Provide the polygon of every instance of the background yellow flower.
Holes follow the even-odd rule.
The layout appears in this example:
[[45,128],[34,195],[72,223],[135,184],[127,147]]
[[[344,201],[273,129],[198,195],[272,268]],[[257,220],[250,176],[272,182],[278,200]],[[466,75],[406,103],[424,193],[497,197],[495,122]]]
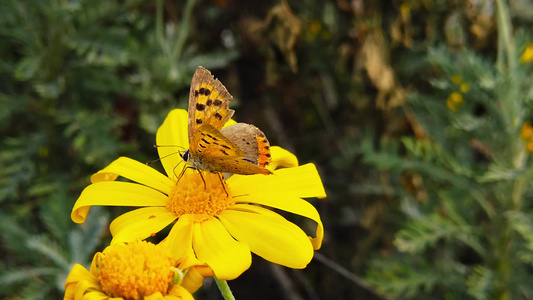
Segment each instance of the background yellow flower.
[[65,300],[118,299],[180,299],[193,300],[192,295],[187,289],[179,285],[183,277],[180,271],[175,269],[175,264],[166,248],[146,242],[139,241],[126,244],[119,243],[109,246],[101,253],[96,253],[94,257],[89,271],[79,264],[74,265],[65,283]]

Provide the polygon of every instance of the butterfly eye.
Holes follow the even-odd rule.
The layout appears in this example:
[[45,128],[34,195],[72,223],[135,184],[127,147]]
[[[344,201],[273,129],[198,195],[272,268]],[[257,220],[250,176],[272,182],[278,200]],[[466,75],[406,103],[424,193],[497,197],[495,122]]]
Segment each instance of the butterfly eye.
[[190,157],[190,153],[189,150],[186,150],[181,156],[183,160],[187,162],[188,161]]

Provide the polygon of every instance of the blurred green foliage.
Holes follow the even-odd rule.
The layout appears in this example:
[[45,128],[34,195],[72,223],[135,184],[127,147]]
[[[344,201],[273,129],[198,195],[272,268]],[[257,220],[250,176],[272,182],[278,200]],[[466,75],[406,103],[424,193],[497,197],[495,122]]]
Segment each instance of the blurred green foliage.
[[[238,299],[330,299],[532,299],[533,231],[532,166],[520,133],[523,123],[531,119],[533,63],[520,63],[518,59],[532,39],[532,1],[271,1],[218,0],[158,1],[132,0],[118,1],[0,0],[0,226],[1,230],[0,297],[35,299],[61,298],[64,280],[74,262],[88,265],[95,251],[101,251],[109,240],[108,222],[122,211],[110,209],[95,210],[81,227],[70,221],[70,211],[81,190],[89,183],[89,176],[123,154],[143,162],[158,158],[153,146],[155,132],[170,109],[187,106],[190,79],[198,64],[210,69],[236,98],[236,119],[260,126],[272,143],[293,151],[302,163],[312,161],[319,167],[329,198],[315,201],[326,228],[326,239],[318,257],[305,271],[275,268],[257,258],[248,272],[230,284]],[[208,281],[196,296],[201,299],[220,299],[215,287]],[[454,92],[456,103],[446,103]]]

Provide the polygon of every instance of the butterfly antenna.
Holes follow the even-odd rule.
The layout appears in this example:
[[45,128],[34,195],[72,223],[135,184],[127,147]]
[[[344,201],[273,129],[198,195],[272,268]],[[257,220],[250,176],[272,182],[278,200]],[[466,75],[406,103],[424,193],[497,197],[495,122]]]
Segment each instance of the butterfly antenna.
[[154,163],[161,160],[160,159],[160,158],[150,161],[146,162],[146,165],[152,165],[150,164]]
[[184,150],[185,150],[185,148],[181,146],[175,145],[153,145],[154,148],[165,147],[169,147],[180,148]]
[[[181,156],[181,151],[178,150],[177,152],[174,152],[166,155],[157,159],[147,162],[146,165],[149,165],[155,162],[160,161],[163,159],[173,155],[178,154]],[[154,145],[154,148],[163,147],[168,147],[166,146],[164,146]],[[178,147],[182,148],[184,147],[177,146],[167,146],[169,147]]]
[[222,173],[218,172],[217,173],[217,174],[220,180],[222,186],[227,196],[229,197],[229,195],[225,187],[222,176],[223,176]]

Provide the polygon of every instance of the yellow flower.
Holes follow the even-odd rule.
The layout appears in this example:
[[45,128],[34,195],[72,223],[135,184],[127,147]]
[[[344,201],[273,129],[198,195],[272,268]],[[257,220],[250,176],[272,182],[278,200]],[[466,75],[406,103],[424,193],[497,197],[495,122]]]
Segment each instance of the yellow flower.
[[[181,171],[180,163],[184,165],[175,147],[158,147],[159,155],[167,176],[144,164],[122,156],[91,177],[92,184],[85,188],[73,208],[71,217],[74,222],[83,223],[91,205],[133,206],[142,207],[119,216],[111,223],[110,230],[113,236],[112,244],[146,238],[155,234],[174,222],[168,236],[162,243],[169,248],[174,258],[185,268],[192,265],[207,264],[219,280],[228,280],[236,278],[250,266],[252,252],[272,262],[292,268],[304,268],[311,260],[315,249],[320,249],[323,236],[323,227],[318,213],[312,205],[301,198],[326,196],[319,174],[313,164],[299,166],[295,156],[282,148],[273,146],[271,150],[272,161],[269,167],[274,175],[233,175],[223,182],[216,173],[202,172],[203,180],[198,171],[188,169],[177,183],[176,177]],[[170,145],[188,148],[187,113],[184,109],[172,110],[156,134],[157,145]],[[302,229],[267,207],[282,210],[308,218],[316,222],[317,227],[314,239],[308,236]],[[119,175],[134,182],[115,181]]]
[[451,81],[456,84],[460,84],[462,81],[462,77],[460,75],[456,74],[451,77]]
[[470,89],[469,84],[467,83],[461,83],[459,88],[462,93],[465,93],[469,91]]
[[464,103],[462,94],[460,92],[454,91],[456,92],[452,92],[447,99],[447,101],[446,103],[448,108],[453,111],[456,112],[463,104]]
[[530,140],[533,136],[533,127],[530,122],[525,122],[522,127],[521,134],[521,139],[525,141]]
[[521,131],[521,139],[526,142],[526,150],[529,152],[533,152],[533,127],[531,123],[532,122],[526,121],[523,125]]
[[408,2],[404,2],[400,7],[400,12],[401,10],[402,15],[408,15],[410,13],[411,9],[411,7],[409,3]]
[[532,62],[533,60],[533,43],[529,44],[524,52],[520,58],[520,62],[523,63],[528,62]]
[[170,254],[166,248],[142,241],[127,243],[118,243],[108,247],[101,253],[95,254],[89,271],[79,264],[74,265],[65,283],[65,300],[118,299],[185,299],[192,300],[193,298],[189,291],[179,284],[182,278],[181,272],[177,269]]
[[533,139],[531,139],[527,142],[526,146],[526,150],[531,153],[532,151],[533,153]]

